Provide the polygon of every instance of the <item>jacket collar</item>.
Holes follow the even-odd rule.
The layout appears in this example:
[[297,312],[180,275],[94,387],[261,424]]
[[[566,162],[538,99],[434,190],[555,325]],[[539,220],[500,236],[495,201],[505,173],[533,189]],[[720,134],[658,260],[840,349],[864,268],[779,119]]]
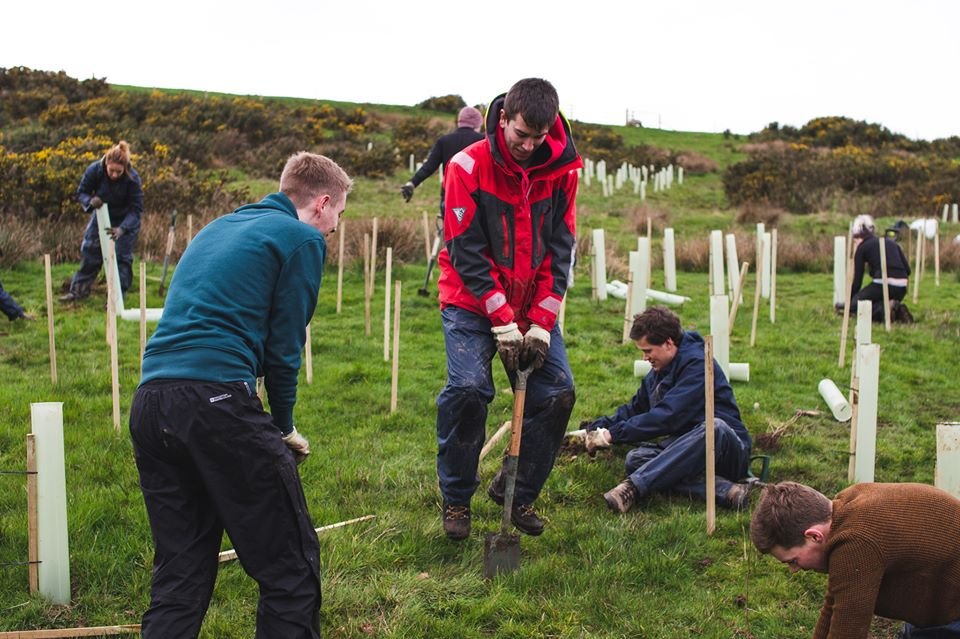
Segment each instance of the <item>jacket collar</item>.
[[496,163],[512,173],[528,173],[531,177],[546,178],[584,166],[576,150],[569,123],[561,112],[550,128],[542,145],[535,153],[528,168],[522,168],[506,150],[505,138],[500,123],[500,114],[506,93],[494,98],[487,110],[486,128],[487,136],[493,158]]

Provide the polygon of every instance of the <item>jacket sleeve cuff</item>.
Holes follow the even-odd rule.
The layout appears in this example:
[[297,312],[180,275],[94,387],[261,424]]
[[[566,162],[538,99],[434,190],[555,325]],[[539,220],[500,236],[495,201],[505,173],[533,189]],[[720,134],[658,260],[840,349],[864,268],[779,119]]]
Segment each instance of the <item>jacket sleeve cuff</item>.
[[555,326],[561,304],[561,300],[553,296],[547,296],[532,305],[527,313],[527,319],[531,322],[540,326],[549,332]]
[[502,291],[494,290],[481,299],[481,303],[486,314],[494,326],[500,326],[508,324],[515,321],[515,316]]

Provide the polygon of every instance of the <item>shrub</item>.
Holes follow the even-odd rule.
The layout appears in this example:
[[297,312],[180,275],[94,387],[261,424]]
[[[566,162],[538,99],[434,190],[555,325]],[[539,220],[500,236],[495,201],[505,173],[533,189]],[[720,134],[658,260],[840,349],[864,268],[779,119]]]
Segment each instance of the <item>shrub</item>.
[[467,105],[461,96],[453,94],[449,95],[429,98],[416,105],[418,108],[443,112],[450,113],[458,113],[458,111]]

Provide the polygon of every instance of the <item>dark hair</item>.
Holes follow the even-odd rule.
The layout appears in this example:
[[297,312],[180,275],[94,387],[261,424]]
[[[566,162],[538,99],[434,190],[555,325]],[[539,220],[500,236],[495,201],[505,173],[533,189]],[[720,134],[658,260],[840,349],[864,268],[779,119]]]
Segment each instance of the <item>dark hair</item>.
[[506,95],[503,105],[504,114],[507,120],[512,120],[517,114],[521,115],[528,126],[538,130],[547,129],[553,125],[559,112],[559,100],[556,90],[550,82],[539,78],[527,78],[518,81],[511,87]]
[[651,345],[661,345],[669,339],[673,340],[674,344],[679,344],[683,333],[680,321],[677,315],[665,307],[661,306],[653,306],[635,316],[629,335],[632,340],[636,341],[644,337]]
[[751,540],[760,553],[769,553],[773,547],[778,546],[786,550],[802,545],[805,539],[804,534],[811,526],[830,521],[832,516],[832,502],[823,494],[808,486],[794,482],[786,481],[766,486],[753,513],[750,530]]

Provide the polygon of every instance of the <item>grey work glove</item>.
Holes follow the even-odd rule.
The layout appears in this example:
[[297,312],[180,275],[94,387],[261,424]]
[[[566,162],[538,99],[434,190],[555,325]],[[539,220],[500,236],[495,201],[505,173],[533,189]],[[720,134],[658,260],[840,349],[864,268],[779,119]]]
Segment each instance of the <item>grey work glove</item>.
[[522,356],[522,361],[528,364],[532,364],[535,369],[541,367],[546,357],[550,342],[550,333],[543,328],[535,324],[532,324],[523,339]]
[[103,202],[101,198],[95,195],[89,201],[89,206],[90,210],[94,210],[98,209],[102,206]]
[[584,443],[587,453],[592,454],[599,448],[609,448],[612,442],[612,438],[609,432],[606,428],[599,428],[599,429],[586,432],[584,439]]
[[517,370],[519,364],[521,353],[523,348],[524,338],[515,322],[502,326],[496,326],[492,327],[492,331],[496,339],[498,352],[505,368],[509,373]]
[[106,232],[114,241],[119,240],[122,235],[126,232],[120,227],[111,227],[106,230]]
[[405,201],[408,202],[410,201],[414,193],[415,185],[409,181],[401,187],[401,193]]
[[310,453],[309,442],[294,428],[291,432],[281,437],[285,444],[292,452],[297,464],[302,463]]

